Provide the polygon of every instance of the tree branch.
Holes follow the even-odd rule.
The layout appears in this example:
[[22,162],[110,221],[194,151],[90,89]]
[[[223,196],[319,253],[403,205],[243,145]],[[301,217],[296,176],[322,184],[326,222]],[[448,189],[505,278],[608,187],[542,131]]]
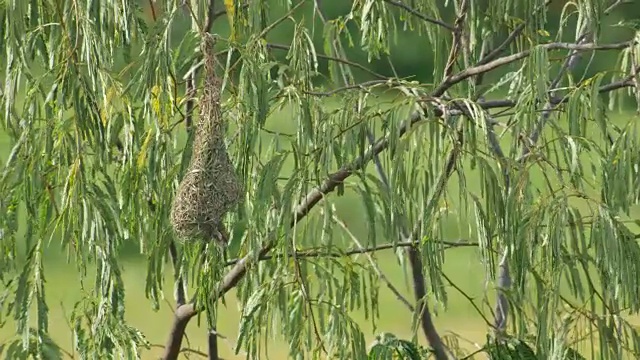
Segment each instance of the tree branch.
[[[411,268],[413,288],[417,308],[414,312],[420,319],[421,326],[425,336],[434,351],[435,358],[438,360],[445,360],[448,358],[446,348],[433,322],[427,302],[426,282],[425,278],[421,252],[418,244],[406,248],[407,255]],[[449,29],[453,31],[453,44],[445,70],[445,76],[449,77],[455,62],[463,45],[463,25],[467,10],[468,4],[466,0],[462,0],[459,13],[456,19],[455,26]],[[445,186],[447,180],[455,168],[454,164],[457,157],[458,152],[455,147],[451,152],[446,166],[445,173],[441,181],[436,184],[434,199],[438,199]],[[390,192],[390,186],[388,179],[380,161],[376,153],[374,156],[374,162],[379,176],[385,188]],[[416,238],[413,234],[409,234],[405,224],[406,219],[401,219],[402,223],[400,231],[400,238],[404,240]],[[369,142],[373,145],[374,141],[371,131],[367,128],[367,134]],[[419,229],[419,223],[413,229]]]
[[[399,291],[391,282],[382,271],[378,265],[369,254],[369,252],[363,252],[367,254],[367,257],[371,265],[374,269],[379,278],[383,281],[391,292],[395,295],[397,299],[407,307],[411,312],[415,312],[415,308]],[[352,240],[357,245],[360,250],[366,250],[360,243],[357,238],[348,228],[344,222],[334,215],[333,218],[336,223],[342,227],[345,232]],[[412,247],[420,243],[416,241],[406,242],[407,247]],[[390,244],[392,247],[393,249],[393,244]]]
[[[316,57],[327,60],[333,61],[351,66],[368,73],[373,76],[379,79],[387,80],[388,77],[377,73],[358,63],[345,59],[324,54],[316,53]],[[280,44],[272,43],[267,43],[267,48],[290,51],[290,46]]]
[[[485,64],[497,58],[520,34],[526,26],[527,22],[525,21],[518,25],[507,37],[502,43],[488,54],[479,60],[476,66]],[[544,4],[540,5],[534,12],[534,14],[543,9],[550,4],[553,0],[547,0]]]
[[430,18],[419,12],[413,8],[405,4],[398,1],[392,0],[384,0],[384,2],[399,8],[427,22],[436,25],[440,26],[448,30],[453,32],[455,27],[442,21],[437,19]]
[[[299,258],[317,258],[321,257],[328,258],[338,258],[371,253],[405,247],[413,246],[419,244],[419,241],[405,241],[401,242],[381,244],[373,247],[354,248],[344,251],[332,251],[334,252],[312,249],[296,251],[295,256]],[[478,247],[478,243],[463,241],[453,242],[455,241],[438,241],[443,244],[445,249],[464,247]],[[254,261],[258,262],[261,261],[266,261],[274,259],[291,258],[295,255],[291,253],[288,254],[264,255]],[[238,263],[242,258],[229,260],[225,264],[225,266],[232,266]]]
[[[538,121],[529,138],[532,146],[524,146],[520,159],[523,159],[528,155],[532,148],[532,147],[537,141],[540,134],[552,112],[553,105],[551,101],[548,101],[545,105]],[[553,98],[555,94],[554,88],[555,90],[565,73],[573,69],[579,60],[579,53],[574,50],[566,59],[562,67],[550,86],[550,97]],[[579,39],[578,44],[584,44],[587,40],[587,34],[582,34]]]
[[[224,9],[213,13],[212,17],[213,20],[214,21],[219,17],[226,14],[227,13],[226,9]],[[245,3],[238,6],[241,8],[245,8],[249,6],[249,3]]]
[[[411,246],[407,246],[407,253],[412,271],[412,280],[417,307],[409,306],[413,311],[421,320],[421,325],[426,338],[433,349],[437,360],[446,360],[447,357],[444,344],[433,323],[426,299],[425,279],[421,255],[419,248],[420,241],[411,241]],[[374,154],[374,163],[379,176],[385,188],[389,191],[390,187],[386,174],[377,154]],[[405,243],[416,238],[413,234],[409,234],[404,222],[407,219],[400,219],[403,223],[400,230],[400,237]],[[367,134],[370,144],[373,145],[375,141],[373,135],[369,129],[367,129]],[[406,299],[398,294],[396,294],[401,301],[408,303]],[[389,281],[388,286],[392,286]],[[454,154],[455,150],[451,152]]]
[[377,85],[385,85],[390,86],[401,85],[403,83],[389,79],[383,80],[373,80],[362,82],[362,83],[343,86],[335,89],[323,92],[307,91],[304,92],[310,95],[326,97],[331,96],[344,91],[351,90],[364,90],[369,87],[373,87]]
[[220,360],[219,355],[217,339],[217,333],[215,327],[211,329],[210,328],[208,335],[208,359],[211,360]]
[[415,298],[418,305],[417,314],[419,316],[422,328],[425,335],[434,352],[436,360],[447,360],[447,355],[444,344],[436,329],[426,302],[426,289],[423,270],[422,257],[417,247],[413,246],[408,249],[408,256],[411,267]]
[[208,33],[210,32],[213,25],[214,20],[221,14],[216,14],[215,9],[215,0],[209,0],[209,4],[207,13],[205,18],[205,22],[203,27],[203,31]]
[[454,66],[459,55],[461,50],[464,52],[464,41],[463,37],[464,27],[464,22],[466,18],[468,9],[468,0],[461,0],[460,10],[456,18],[454,26],[452,44],[447,62],[445,67],[444,74],[444,78],[451,76]]
[[[207,357],[207,354],[201,351],[195,349],[187,348],[183,348],[178,352],[181,353],[191,353],[197,355],[201,357]],[[151,343],[150,348],[157,348],[166,349],[166,346],[159,344],[152,344]],[[222,360],[224,359],[220,359],[218,360]]]
[[[495,100],[486,100],[478,101],[477,104],[480,108],[487,110],[491,109],[506,108],[512,108],[518,105],[516,101],[508,99],[499,99]],[[598,90],[599,94],[607,93],[616,90],[627,87],[633,87],[633,75],[629,75],[623,79],[600,86]],[[553,106],[565,103],[569,100],[569,96],[556,96],[551,98],[548,100]],[[463,113],[466,111],[460,110],[458,102],[454,102],[454,106],[449,110],[451,114],[458,114]]]
[[[380,269],[369,255],[369,260],[376,271],[379,277],[396,296],[402,302],[417,315],[422,318],[423,329],[429,343],[435,351],[436,360],[446,360],[446,356],[445,347],[431,320],[430,312],[426,303],[425,281],[422,263],[411,262],[413,275],[412,277],[414,284],[415,296],[418,300],[415,302],[421,306],[416,310],[409,302],[406,298],[401,295]],[[373,154],[373,158],[378,174],[386,189],[390,190],[389,182],[381,163],[378,154]],[[416,238],[408,233],[404,219],[400,219],[403,223],[399,236],[401,241],[407,242]],[[371,146],[375,146],[375,140],[369,128],[365,125],[367,137]],[[349,86],[352,82],[344,69],[342,69],[342,75],[345,86]],[[409,251],[414,251],[420,259],[420,253],[417,244],[408,247]],[[316,0],[316,9],[320,14],[322,21],[326,20]],[[457,27],[461,25],[459,20],[456,24],[456,31],[453,36],[461,36],[460,31]],[[362,247],[354,236],[351,237],[360,248]],[[339,54],[340,52],[334,42],[334,51]],[[351,234],[345,226],[344,230]]]
[[608,15],[619,6],[625,4],[629,4],[633,3],[633,0],[617,0],[607,8],[604,10],[604,14],[607,15]]
[[172,239],[169,245],[169,251],[172,261],[174,271],[175,285],[175,295],[176,303],[178,307],[186,303],[186,299],[184,282],[181,272],[180,274],[179,257],[175,243]]
[[[534,51],[530,49],[518,53],[499,58],[485,64],[472,67],[462,71],[445,79],[435,90],[431,96],[434,97],[440,97],[447,90],[454,85],[470,77],[491,71],[495,69],[513,62],[526,58]],[[635,44],[635,41],[620,42],[622,43],[606,44],[600,45],[591,43],[587,44],[559,43],[561,42],[539,45],[546,50],[554,50],[563,49],[580,51],[603,50],[618,50],[626,48]]]

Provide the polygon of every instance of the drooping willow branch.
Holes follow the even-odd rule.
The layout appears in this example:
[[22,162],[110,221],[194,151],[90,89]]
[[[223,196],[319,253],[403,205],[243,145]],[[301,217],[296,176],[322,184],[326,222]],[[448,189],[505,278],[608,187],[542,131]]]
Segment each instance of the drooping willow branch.
[[[420,320],[421,327],[430,345],[434,350],[434,353],[437,360],[447,360],[446,348],[432,321],[430,310],[426,301],[426,289],[424,271],[422,261],[422,254],[419,247],[420,243],[405,247],[411,268],[413,288],[416,305],[415,307],[403,296],[387,278],[370,256],[369,259],[378,276],[405,306],[411,310]],[[377,154],[374,154],[373,159],[378,175],[386,190],[391,190],[387,175]],[[405,219],[399,219],[402,224],[398,236],[402,242],[410,243],[417,238],[416,231],[409,233]],[[351,86],[354,81],[344,67],[344,64],[340,64],[341,73],[345,87]],[[375,143],[375,139],[371,131],[368,126],[364,125],[366,129],[365,131],[369,142],[372,147]],[[333,52],[343,57],[347,57],[342,50],[337,46],[335,42],[332,42]],[[326,25],[326,19],[317,1],[314,3],[321,19]],[[354,236],[345,227],[345,229],[360,248],[362,247]],[[419,223],[413,228],[420,229]],[[456,35],[460,32],[456,27]],[[394,81],[388,81],[390,86]],[[451,154],[456,154],[453,150]],[[401,213],[400,217],[405,217]],[[456,26],[459,25],[457,21]]]
[[[509,255],[508,250],[506,250],[499,264],[498,281],[498,290],[496,303],[494,312],[495,316],[494,326],[496,335],[499,336],[505,331],[509,309],[509,303],[505,291],[510,288],[512,283],[508,259]],[[551,90],[550,97],[556,96],[554,90],[558,86],[566,72],[572,70],[577,65],[579,58],[579,47],[587,42],[589,35],[585,32],[580,35],[575,47],[565,61],[561,69],[552,82],[550,86]],[[524,163],[533,146],[537,141],[540,134],[550,116],[553,105],[549,100],[545,105],[537,123],[529,137],[529,146],[523,146],[522,154],[518,160],[519,163]],[[505,195],[510,189],[511,185],[507,174],[505,171]]]

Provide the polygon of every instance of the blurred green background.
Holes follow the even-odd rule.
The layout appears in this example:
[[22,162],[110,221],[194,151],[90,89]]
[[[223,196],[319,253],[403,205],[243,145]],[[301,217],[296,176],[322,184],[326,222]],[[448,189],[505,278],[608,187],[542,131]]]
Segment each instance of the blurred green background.
[[[456,288],[448,287],[449,302],[447,310],[430,302],[436,316],[435,322],[442,335],[461,335],[460,346],[473,351],[484,342],[487,327],[466,298],[470,297],[487,312],[488,307],[482,305],[486,279],[479,255],[471,247],[447,250],[444,272],[466,295],[460,294]],[[134,241],[123,251],[123,270],[127,293],[127,316],[131,325],[140,329],[153,344],[164,344],[172,318],[172,275],[167,271],[165,294],[167,301],[158,312],[154,312],[144,293],[146,273],[145,257],[139,254],[138,242]],[[53,240],[47,250],[46,272],[47,296],[51,312],[50,325],[52,336],[66,350],[72,349],[71,328],[66,317],[74,302],[91,289],[91,284],[81,284],[75,265],[65,263],[65,251]],[[427,83],[433,82],[431,73],[433,59],[426,36],[411,30],[402,30],[400,25],[389,59],[376,60],[368,65],[366,53],[359,48],[357,34],[352,30],[354,46],[346,49],[350,60],[363,64],[377,73],[389,76],[394,74]],[[377,331],[389,331],[407,337],[412,336],[411,315],[385,287],[381,286],[381,319]],[[339,214],[356,236],[366,241],[367,229],[360,200],[352,192],[348,192],[337,200]],[[408,298],[412,298],[409,283],[393,254],[388,252],[376,256],[383,270]],[[450,214],[445,233],[447,239],[469,239],[470,227],[461,226],[466,220],[460,211],[456,196],[449,196]],[[226,309],[220,312],[220,332],[233,342],[236,335],[240,311],[233,299],[233,291],[226,296]],[[321,21],[314,21],[313,3],[309,2],[293,15],[315,29],[313,39],[320,53],[324,47]],[[188,332],[188,338],[183,345],[206,351],[206,330],[195,321],[191,321]],[[273,30],[268,37],[269,42],[289,45],[294,25],[290,22],[284,22]],[[621,8],[607,18],[605,25],[640,17],[640,6],[632,4]],[[270,116],[267,127],[284,132],[293,132],[294,125],[284,110]],[[350,1],[323,1],[325,15],[330,19],[347,13],[351,5]],[[615,67],[616,57],[606,53],[594,57],[587,75]],[[551,6],[547,31],[554,37],[565,1],[555,1]],[[602,36],[602,42],[613,42],[628,39],[632,33],[629,29],[607,27]],[[176,45],[190,26],[184,15],[175,21],[173,39]],[[0,161],[4,162],[11,149],[13,141],[0,128]],[[140,1],[141,9],[149,23],[162,12],[161,8],[151,8],[152,1]],[[276,340],[270,345],[272,358],[286,358],[287,349],[282,342]],[[0,328],[0,344],[12,337],[15,329],[11,321]],[[613,121],[622,125],[634,116],[631,107],[613,117]],[[376,335],[362,313],[355,313],[369,339]],[[214,32],[227,36],[228,30],[225,18],[220,18],[214,26]],[[283,15],[283,11],[275,0],[271,4],[271,20]],[[230,346],[221,340],[221,357],[233,358]],[[142,358],[154,359],[160,348],[155,347]],[[450,180],[450,192],[455,195],[458,181],[455,177]],[[582,75],[589,61],[583,61],[574,73]],[[367,73],[355,70],[359,81],[369,80]],[[329,106],[339,106],[339,98],[327,99]],[[479,190],[479,184],[470,181],[468,185],[472,190]],[[283,62],[286,51],[274,51]],[[118,66],[123,67],[128,64],[123,55]],[[501,72],[496,70],[487,80],[500,76]],[[493,291],[486,296],[490,305],[493,301]],[[326,61],[320,60],[321,69],[326,72]],[[447,18],[451,18],[451,11],[445,11]],[[406,13],[394,11],[398,17]],[[471,180],[474,174],[467,174],[467,179]],[[534,183],[542,179],[533,178]]]

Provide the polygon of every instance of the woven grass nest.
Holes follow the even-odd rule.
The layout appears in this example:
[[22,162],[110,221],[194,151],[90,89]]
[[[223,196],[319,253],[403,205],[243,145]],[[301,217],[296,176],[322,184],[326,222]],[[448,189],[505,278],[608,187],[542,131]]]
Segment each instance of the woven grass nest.
[[220,109],[220,80],[215,73],[215,60],[213,51],[214,39],[210,34],[204,34],[201,48],[204,56],[204,70],[205,82],[199,102],[200,106],[199,117],[196,124],[192,158],[186,173],[179,186],[173,202],[170,216],[173,229],[180,240],[188,240],[215,241],[222,245],[226,244],[228,236],[223,223],[225,214],[242,201],[243,187],[237,176],[226,149],[224,138],[226,125]]

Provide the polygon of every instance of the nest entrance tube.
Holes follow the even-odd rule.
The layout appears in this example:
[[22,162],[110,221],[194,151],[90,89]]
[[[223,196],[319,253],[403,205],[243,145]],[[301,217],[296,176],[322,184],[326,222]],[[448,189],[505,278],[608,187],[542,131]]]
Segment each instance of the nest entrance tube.
[[178,238],[182,240],[198,240],[207,241],[214,240],[220,243],[226,243],[227,235],[222,221],[227,212],[240,203],[243,195],[243,189],[228,154],[224,139],[226,122],[223,118],[220,107],[221,83],[215,72],[215,56],[213,50],[215,41],[210,34],[204,33],[201,47],[204,58],[204,72],[205,80],[199,102],[200,107],[199,116],[196,126],[192,157],[186,173],[179,186],[173,202],[170,216],[172,226]]

